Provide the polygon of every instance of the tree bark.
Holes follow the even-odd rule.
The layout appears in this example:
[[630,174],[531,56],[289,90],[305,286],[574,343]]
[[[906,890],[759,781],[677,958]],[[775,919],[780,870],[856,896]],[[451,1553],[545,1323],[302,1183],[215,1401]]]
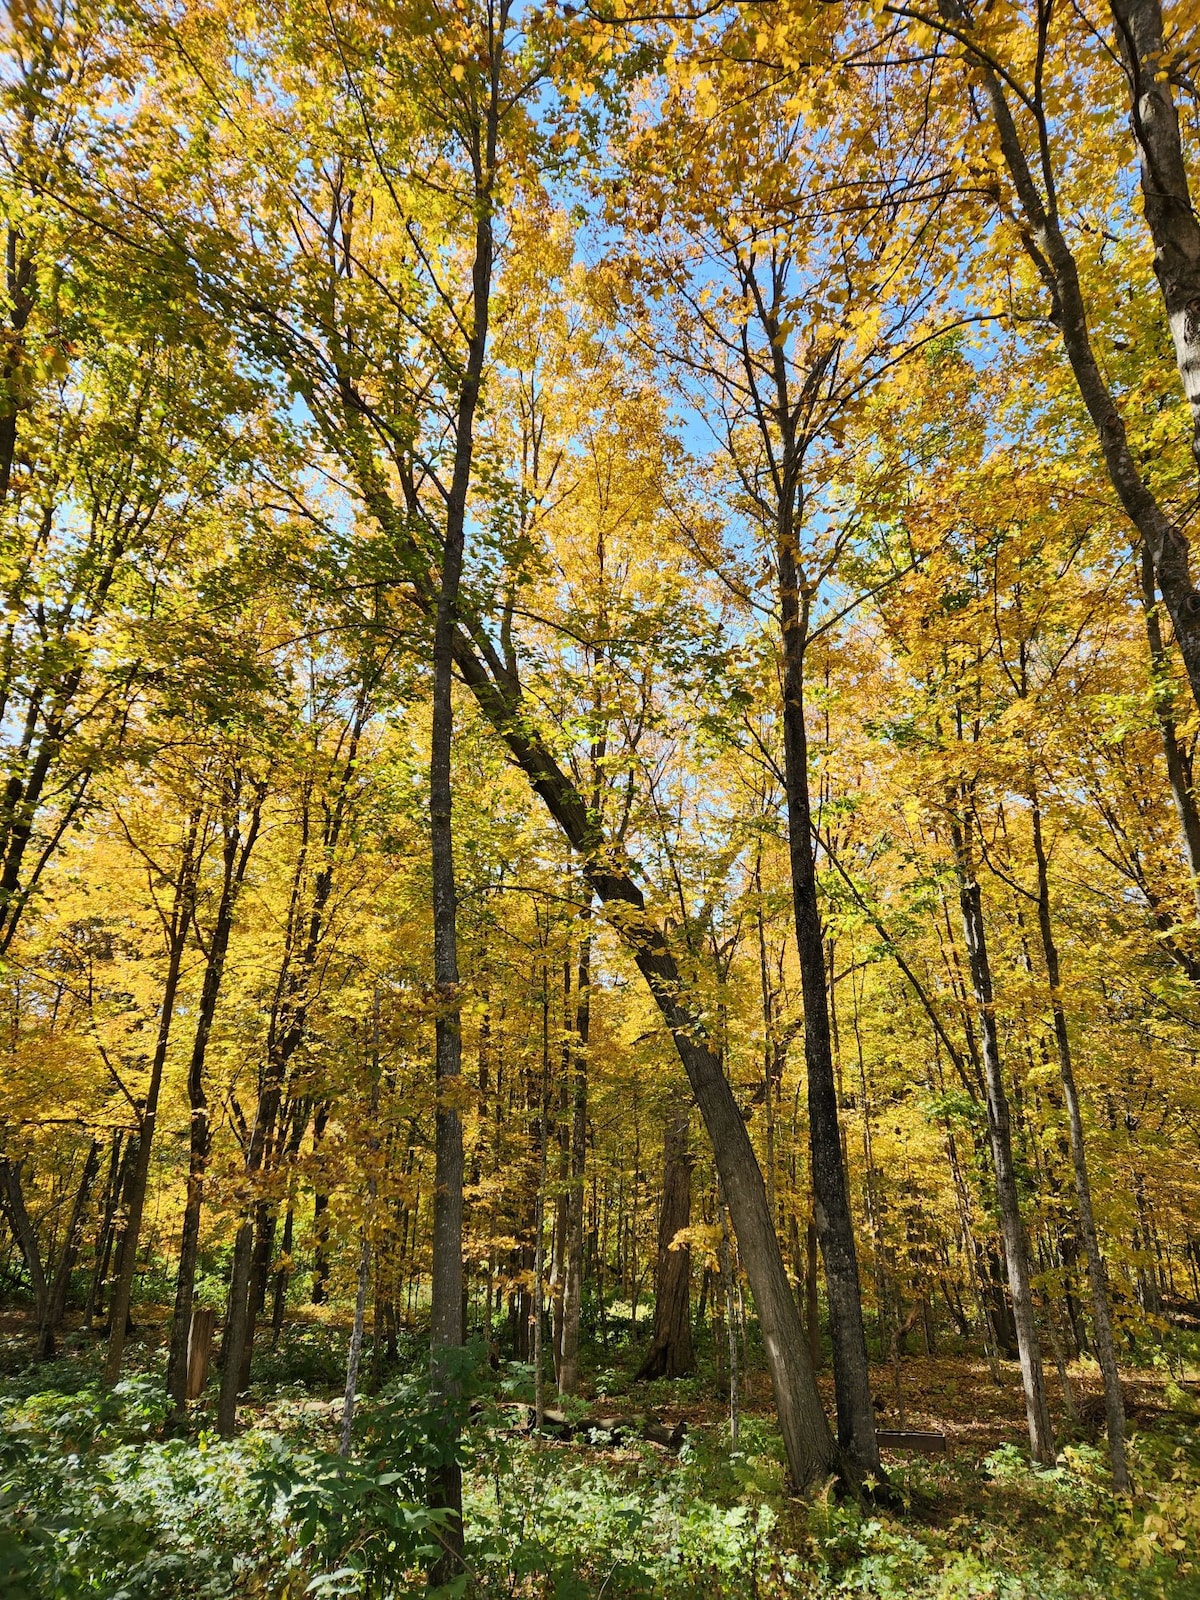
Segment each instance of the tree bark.
[[23,1256],[30,1279],[35,1305],[35,1325],[40,1328],[46,1322],[49,1300],[49,1291],[36,1232],[25,1201],[20,1162],[7,1158],[0,1158],[0,1174],[4,1187],[4,1201],[14,1236]]
[[47,1359],[54,1354],[55,1340],[64,1320],[72,1272],[77,1258],[82,1235],[86,1207],[99,1169],[100,1143],[93,1138],[88,1150],[55,1274],[48,1296],[45,1319],[39,1329],[38,1356]]
[[879,1473],[879,1464],[857,1258],[840,1128],[830,1029],[824,938],[815,870],[803,688],[806,601],[802,607],[794,550],[785,534],[777,551],[784,665],[783,720],[789,851],[796,939],[800,961],[814,1206],[825,1271],[832,1345],[839,1442],[861,1472]]
[[606,917],[626,942],[673,1039],[711,1142],[758,1315],[792,1482],[801,1491],[844,1467],[815,1383],[799,1311],[787,1275],[768,1205],[763,1179],[744,1120],[717,1055],[707,1042],[700,1004],[695,1004],[662,929],[647,913],[642,891],[626,865],[620,847],[600,830],[592,811],[521,712],[521,693],[509,670],[492,660],[488,641],[473,631],[470,639],[460,628],[455,637],[456,664],[479,705],[582,860],[585,881],[602,904]]
[[590,1027],[590,960],[591,942],[589,905],[582,918],[584,929],[578,960],[574,1039],[572,1043],[573,1073],[571,1112],[569,1187],[567,1198],[562,1324],[559,1377],[560,1396],[575,1395],[579,1382],[579,1354],[584,1266],[584,1210],[588,1121],[588,1047]]
[[1176,362],[1193,421],[1193,455],[1200,465],[1200,226],[1192,204],[1178,116],[1171,89],[1163,32],[1163,17],[1159,0],[1110,0],[1119,49],[1130,82],[1132,130],[1140,161],[1140,176],[1145,218],[1154,246],[1154,266],[1176,354]]
[[963,929],[981,1037],[986,1090],[987,1117],[1007,1273],[1012,1302],[1031,1448],[1036,1461],[1053,1464],[1055,1452],[1032,1296],[1027,1245],[1012,1154],[1011,1118],[1001,1067],[991,971],[985,937],[980,890],[969,851],[965,823],[954,818],[951,827]]
[[1179,823],[1184,854],[1190,876],[1193,901],[1200,910],[1200,812],[1197,807],[1192,778],[1191,761],[1178,732],[1170,670],[1160,624],[1153,561],[1148,549],[1143,544],[1140,563],[1144,617],[1151,664],[1152,694],[1166,761],[1169,784]]
[[[461,1071],[460,983],[457,942],[457,900],[454,868],[451,765],[454,730],[452,687],[460,585],[464,560],[466,512],[474,461],[474,431],[487,350],[494,253],[493,198],[501,111],[500,86],[504,22],[488,50],[485,106],[473,132],[478,141],[474,196],[476,212],[466,359],[456,406],[453,467],[447,500],[432,644],[432,723],[430,765],[430,828],[432,872],[434,984],[437,1001],[436,1040],[435,1178],[432,1232],[431,1355],[435,1384],[443,1390],[450,1410],[454,1402],[442,1353],[465,1344],[463,1285],[463,1145],[461,1121],[456,1099]],[[447,1583],[461,1570],[463,1550],[461,1467],[457,1458],[457,1433],[449,1430],[443,1462],[430,1472],[429,1503],[452,1512],[443,1552],[430,1569],[430,1583]]]
[[636,1376],[641,1379],[682,1377],[694,1368],[690,1308],[691,1249],[687,1245],[671,1248],[676,1235],[690,1225],[692,1160],[688,1137],[689,1107],[684,1103],[675,1110],[668,1121],[664,1138],[662,1198],[658,1224],[654,1328],[651,1346]]
[[104,1374],[105,1383],[112,1386],[119,1378],[123,1358],[142,1219],[148,1187],[150,1164],[162,1081],[180,975],[194,900],[195,851],[199,820],[195,815],[190,821],[173,890],[171,911],[166,921],[168,964],[164,982],[159,1023],[146,1093],[137,1131],[137,1146],[125,1223],[119,1247],[118,1272],[110,1306],[109,1337]]
[[[188,1352],[198,1259],[200,1229],[211,1137],[204,1073],[208,1046],[221,990],[238,897],[258,834],[266,785],[257,786],[244,839],[236,815],[226,821],[223,842],[221,889],[205,964],[187,1080],[189,1107],[189,1161],[184,1212],[181,1228],[179,1262],[165,1386],[179,1408],[186,1404]],[[231,797],[234,807],[239,801],[235,791]]]
[[1037,914],[1050,993],[1054,1035],[1069,1129],[1070,1145],[1080,1223],[1091,1291],[1095,1346],[1103,1378],[1110,1459],[1116,1488],[1125,1493],[1130,1489],[1125,1447],[1125,1412],[1112,1329],[1105,1264],[1102,1258],[1094,1215],[1080,1104],[1075,1078],[1063,996],[1059,955],[1053,934],[1047,861],[1037,788],[1030,784],[1032,834],[1037,873]]

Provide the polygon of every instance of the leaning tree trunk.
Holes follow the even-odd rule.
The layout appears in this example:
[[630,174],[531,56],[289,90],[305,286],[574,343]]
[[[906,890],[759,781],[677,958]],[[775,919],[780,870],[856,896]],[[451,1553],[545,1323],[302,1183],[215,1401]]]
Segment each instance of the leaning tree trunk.
[[1021,1212],[1012,1150],[1010,1109],[1002,1077],[991,970],[986,943],[979,885],[972,868],[964,825],[955,819],[951,825],[956,869],[958,873],[962,922],[983,1049],[987,1117],[1009,1287],[1011,1295],[1032,1452],[1037,1461],[1053,1464],[1055,1451],[1033,1304],[1026,1236]]
[[40,1328],[46,1320],[49,1302],[49,1291],[36,1231],[26,1205],[21,1174],[21,1163],[6,1157],[0,1159],[0,1179],[3,1183],[5,1208],[8,1213],[11,1228],[26,1264],[34,1297],[36,1325]]
[[862,1472],[880,1471],[856,1250],[839,1121],[829,1017],[824,938],[814,861],[803,687],[805,634],[794,551],[785,530],[778,553],[783,659],[783,719],[789,850],[796,938],[801,972],[813,1188],[817,1226],[825,1268],[840,1444]]
[[846,1467],[829,1428],[811,1366],[799,1312],[785,1268],[757,1159],[741,1112],[718,1057],[707,1041],[701,1001],[693,995],[661,927],[647,912],[643,892],[627,866],[622,850],[597,827],[594,813],[521,713],[521,690],[490,661],[486,639],[460,631],[455,636],[455,661],[478,703],[581,859],[586,884],[601,901],[608,919],[626,943],[672,1037],[705,1124],[724,1187],[734,1230],[757,1310],[791,1481],[801,1491]]
[[[743,1117],[717,1055],[707,1045],[697,1019],[681,997],[687,993],[676,964],[660,935],[625,915],[619,923],[627,937],[635,938],[634,956],[669,1027],[706,1125],[759,1321],[792,1483],[801,1490],[846,1467],[827,1421],[811,1367],[803,1325],[780,1250],[762,1176]],[[599,893],[611,892],[611,880],[599,874],[592,880]]]
[[1103,1378],[1110,1459],[1116,1488],[1126,1493],[1130,1487],[1125,1446],[1125,1412],[1114,1343],[1105,1269],[1094,1216],[1079,1097],[1075,1080],[1062,989],[1059,957],[1053,934],[1049,894],[1048,867],[1041,824],[1041,814],[1036,788],[1030,783],[1031,815],[1038,890],[1037,914],[1050,991],[1054,1034],[1069,1128],[1070,1145],[1081,1230],[1087,1264],[1091,1294],[1096,1352]]
[[[808,1488],[846,1466],[831,1435],[805,1347],[802,1325],[782,1258],[754,1149],[719,1058],[706,1041],[703,1001],[693,993],[658,922],[647,912],[645,896],[619,841],[608,836],[600,820],[536,732],[536,718],[526,717],[517,659],[502,660],[485,628],[469,612],[453,630],[454,662],[478,705],[580,858],[585,884],[602,903],[607,918],[628,946],[672,1037],[703,1117],[725,1188],[742,1261],[754,1295],[792,1481],[798,1489]],[[407,531],[403,515],[375,471],[368,438],[352,408],[339,414],[339,431],[329,436],[330,446],[341,452],[372,514],[395,536],[397,559],[421,606],[430,611],[437,601],[427,562]]]
[[674,1245],[677,1234],[690,1225],[692,1159],[688,1136],[689,1109],[686,1103],[679,1105],[669,1119],[664,1136],[664,1176],[657,1242],[655,1316],[652,1344],[637,1374],[639,1379],[682,1377],[692,1371],[694,1364],[690,1311],[691,1250],[686,1244]]
[[[1021,130],[1037,121],[1014,112],[1008,87],[988,50],[972,43],[973,18],[968,0],[938,0],[938,9],[977,70],[984,92],[976,107],[987,104],[1015,198],[1016,221],[1028,255],[1052,300],[1052,318],[1103,456],[1109,479],[1126,515],[1150,551],[1193,696],[1200,706],[1200,594],[1192,584],[1189,542],[1183,529],[1159,502],[1130,443],[1118,402],[1094,351],[1080,270],[1062,221],[1068,208],[1060,203],[1054,173],[1040,145],[1027,151]],[[1196,419],[1200,372],[1195,365],[1200,333],[1194,310],[1200,285],[1200,242],[1187,188],[1173,103],[1161,65],[1161,15],[1156,0],[1111,0],[1133,85],[1135,131],[1142,157],[1145,210],[1156,248],[1155,265],[1164,292],[1187,396]]]

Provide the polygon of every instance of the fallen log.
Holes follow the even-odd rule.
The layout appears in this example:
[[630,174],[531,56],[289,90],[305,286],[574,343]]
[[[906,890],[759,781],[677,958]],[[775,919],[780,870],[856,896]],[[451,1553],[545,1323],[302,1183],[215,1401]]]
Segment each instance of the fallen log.
[[879,1449],[904,1450],[930,1455],[948,1453],[948,1443],[946,1435],[940,1432],[915,1430],[877,1430],[876,1437]]
[[[675,1452],[681,1448],[688,1431],[686,1422],[682,1420],[670,1428],[659,1418],[650,1414],[627,1417],[587,1417],[572,1419],[561,1411],[549,1409],[544,1411],[540,1431],[563,1440],[578,1439],[605,1447],[614,1447],[630,1438],[641,1438]],[[536,1415],[532,1407],[526,1407],[525,1431],[533,1431],[536,1427]]]

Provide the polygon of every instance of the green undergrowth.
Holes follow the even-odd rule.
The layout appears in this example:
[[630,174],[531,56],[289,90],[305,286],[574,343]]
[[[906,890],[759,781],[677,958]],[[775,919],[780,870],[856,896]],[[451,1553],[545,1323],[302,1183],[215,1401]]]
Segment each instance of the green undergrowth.
[[[1034,1469],[1014,1445],[979,1459],[924,1460],[893,1469],[888,1511],[839,1502],[828,1492],[804,1504],[786,1495],[778,1439],[765,1421],[747,1417],[735,1452],[723,1427],[694,1431],[677,1459],[647,1444],[612,1450],[591,1442],[532,1439],[515,1427],[509,1404],[528,1379],[520,1368],[486,1385],[474,1369],[463,1374],[469,1578],[447,1594],[468,1589],[482,1600],[551,1597],[557,1600],[761,1600],[854,1596],[893,1600],[1200,1600],[1200,1428],[1183,1412],[1134,1438],[1131,1453],[1139,1492],[1131,1503],[1111,1495],[1102,1453],[1091,1446],[1068,1447],[1054,1470]],[[401,1378],[360,1408],[351,1459],[336,1456],[337,1406],[289,1387],[253,1411],[254,1422],[235,1442],[204,1429],[168,1438],[158,1378],[137,1376],[106,1393],[81,1366],[67,1362],[0,1383],[0,1592],[9,1600],[297,1600],[301,1596],[352,1596],[372,1600],[428,1593],[420,1574],[444,1532],[444,1518],[421,1505],[427,1474],[446,1448],[443,1419],[415,1377]]]

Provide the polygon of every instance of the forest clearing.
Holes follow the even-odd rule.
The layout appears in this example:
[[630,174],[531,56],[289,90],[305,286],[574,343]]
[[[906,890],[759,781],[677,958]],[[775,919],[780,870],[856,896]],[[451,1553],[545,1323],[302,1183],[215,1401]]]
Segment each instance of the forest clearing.
[[1196,0],[705,0],[645,8],[626,0],[9,0],[0,23],[0,1592],[17,1600],[297,1600],[297,1596],[1005,1600],[1185,1600],[1200,1596],[1200,596],[1191,539],[1200,505],[1200,123]]

